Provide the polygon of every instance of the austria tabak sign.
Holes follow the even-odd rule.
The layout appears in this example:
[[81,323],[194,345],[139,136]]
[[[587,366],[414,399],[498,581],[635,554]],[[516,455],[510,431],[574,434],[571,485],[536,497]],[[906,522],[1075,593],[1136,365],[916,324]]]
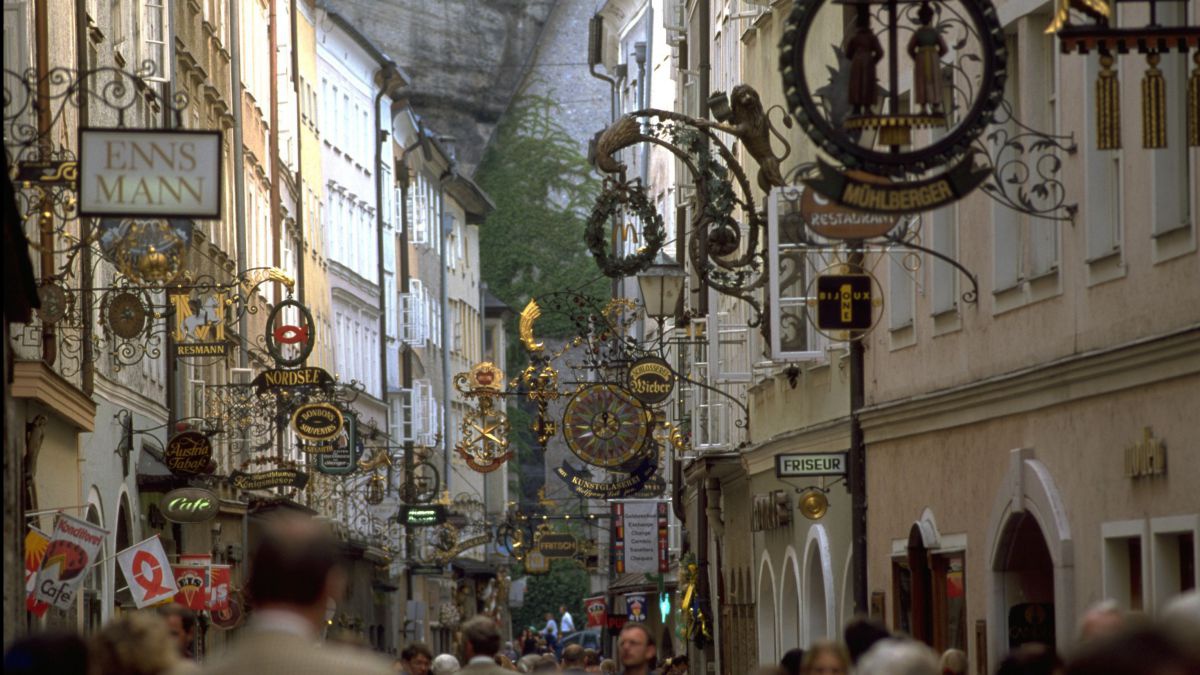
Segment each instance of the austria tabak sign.
[[212,457],[212,447],[209,438],[200,432],[192,431],[185,431],[174,435],[169,440],[163,454],[164,462],[169,470],[176,475],[188,476],[205,473]]
[[161,218],[180,217],[219,219],[221,215],[221,133],[217,131],[199,131],[89,128],[79,131],[79,214],[83,216],[152,216]]

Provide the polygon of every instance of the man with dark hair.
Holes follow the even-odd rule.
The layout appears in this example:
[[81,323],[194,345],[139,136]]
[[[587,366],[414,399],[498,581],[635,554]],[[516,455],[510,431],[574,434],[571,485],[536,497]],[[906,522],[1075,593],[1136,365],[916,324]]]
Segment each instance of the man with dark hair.
[[414,642],[407,646],[401,653],[401,657],[404,662],[404,668],[403,672],[409,675],[429,675],[434,657],[433,653],[430,647],[422,642]]
[[172,635],[176,640],[180,655],[186,659],[193,659],[194,632],[196,617],[192,610],[176,603],[171,603],[157,607],[158,614],[164,618]]
[[501,646],[501,636],[494,620],[484,615],[478,615],[465,622],[462,626],[462,630],[468,662],[459,672],[464,674],[483,675],[508,675],[507,671],[496,664],[494,658]]
[[561,665],[564,673],[573,673],[578,674],[585,673],[586,657],[585,650],[580,644],[574,643],[564,647],[562,654],[562,661]]
[[860,657],[864,654],[877,642],[891,636],[886,627],[874,620],[859,616],[851,620],[844,629],[844,641],[850,656],[852,664],[857,664]]
[[281,673],[288,675],[322,675],[335,672],[346,675],[384,675],[390,672],[388,665],[367,652],[333,644],[317,645],[330,604],[343,596],[347,582],[345,573],[339,565],[337,542],[326,526],[306,516],[282,515],[266,523],[260,531],[258,544],[251,557],[250,575],[246,588],[254,610],[247,628],[247,635],[204,671],[209,675],[227,675]]
[[654,639],[649,630],[643,623],[627,623],[621,630],[618,640],[618,649],[623,675],[654,675],[652,669],[655,659],[656,649]]

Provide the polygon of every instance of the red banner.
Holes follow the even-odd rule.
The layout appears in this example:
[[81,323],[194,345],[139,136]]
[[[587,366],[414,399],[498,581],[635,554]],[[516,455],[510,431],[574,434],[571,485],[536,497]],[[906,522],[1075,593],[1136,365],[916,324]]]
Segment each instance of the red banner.
[[587,616],[587,628],[591,628],[596,627],[601,628],[605,626],[607,622],[607,601],[605,596],[599,596],[584,599],[584,605]]
[[174,577],[179,590],[174,599],[176,603],[198,612],[205,609],[207,599],[206,582],[207,570],[201,567],[179,566],[172,566]]
[[213,613],[228,609],[229,605],[231,578],[231,567],[227,565],[213,565],[210,574],[210,582],[208,598],[208,609]]

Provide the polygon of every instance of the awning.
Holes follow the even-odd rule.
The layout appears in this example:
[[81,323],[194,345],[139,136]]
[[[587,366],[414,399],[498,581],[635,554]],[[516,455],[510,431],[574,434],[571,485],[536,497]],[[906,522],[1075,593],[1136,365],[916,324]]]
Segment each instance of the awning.
[[475,559],[463,557],[456,557],[448,562],[452,568],[461,572],[466,576],[494,576],[496,573],[496,565]]
[[[649,578],[644,574],[637,574],[624,574],[617,577],[608,587],[608,594],[615,595],[638,591],[658,591],[658,582]],[[676,580],[673,574],[668,574],[663,581],[664,589],[674,589],[676,585]]]

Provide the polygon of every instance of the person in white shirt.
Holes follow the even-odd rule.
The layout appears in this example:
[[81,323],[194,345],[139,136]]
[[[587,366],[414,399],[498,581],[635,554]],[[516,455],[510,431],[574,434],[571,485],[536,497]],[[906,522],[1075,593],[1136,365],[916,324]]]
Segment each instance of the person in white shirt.
[[562,616],[560,623],[560,634],[564,636],[575,631],[576,630],[572,616],[564,605],[560,607],[560,612]]

